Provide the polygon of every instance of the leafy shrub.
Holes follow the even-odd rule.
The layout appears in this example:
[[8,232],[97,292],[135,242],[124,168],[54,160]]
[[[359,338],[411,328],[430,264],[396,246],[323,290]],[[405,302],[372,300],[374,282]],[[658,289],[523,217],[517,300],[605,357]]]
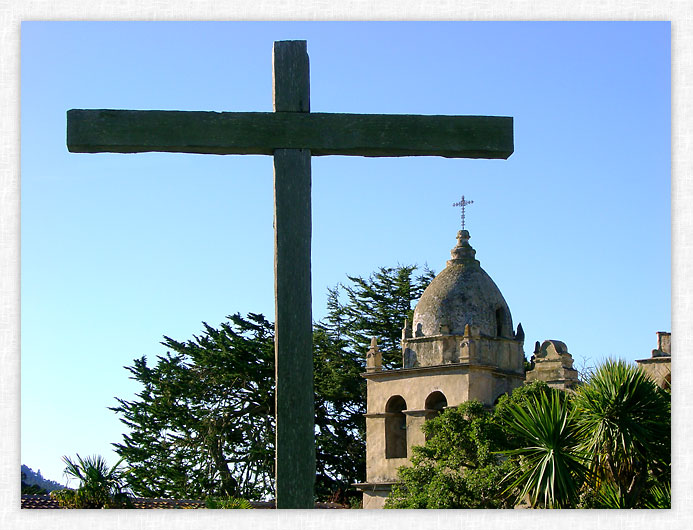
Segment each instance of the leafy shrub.
[[249,500],[243,498],[229,497],[210,497],[205,498],[205,506],[209,509],[251,509],[252,506]]
[[62,458],[66,465],[65,474],[79,480],[81,484],[77,490],[59,490],[55,495],[61,507],[81,509],[98,508],[131,508],[132,504],[129,495],[124,491],[123,474],[119,468],[122,459],[114,466],[109,469],[104,459],[99,456],[87,457],[83,459],[78,454],[76,463],[66,456]]

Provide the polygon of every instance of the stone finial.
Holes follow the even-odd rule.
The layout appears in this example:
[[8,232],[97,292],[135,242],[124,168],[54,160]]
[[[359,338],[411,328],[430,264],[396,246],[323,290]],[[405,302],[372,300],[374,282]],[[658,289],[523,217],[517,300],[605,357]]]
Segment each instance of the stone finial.
[[372,336],[370,348],[367,353],[366,358],[366,368],[367,372],[379,371],[382,370],[382,353],[379,351],[376,338]]
[[534,359],[535,364],[534,369],[526,373],[526,381],[541,380],[545,381],[550,386],[556,388],[565,389],[570,388],[576,385],[578,380],[577,372],[573,367],[573,359],[566,346],[563,342],[556,340],[545,340],[535,352]]
[[471,246],[469,243],[470,236],[468,230],[459,230],[457,236],[457,244],[451,251],[451,262],[474,262],[479,263],[475,258],[476,251]]
[[473,363],[477,361],[477,342],[472,337],[472,332],[469,325],[466,325],[464,337],[460,344],[459,357],[459,362],[464,363]]
[[568,352],[566,344],[557,340],[545,340],[541,345],[539,350],[536,355],[538,360],[556,361],[560,361],[563,367],[572,368],[573,362],[573,358]]
[[411,321],[410,323],[408,319],[405,319],[404,326],[402,329],[402,340],[412,338],[413,333],[412,330],[412,326]]
[[525,334],[521,323],[518,323],[517,332],[516,330],[515,336],[515,340],[524,344]]
[[661,332],[657,332],[657,349],[652,350],[652,357],[660,357],[671,356],[671,332],[663,332],[659,331]]

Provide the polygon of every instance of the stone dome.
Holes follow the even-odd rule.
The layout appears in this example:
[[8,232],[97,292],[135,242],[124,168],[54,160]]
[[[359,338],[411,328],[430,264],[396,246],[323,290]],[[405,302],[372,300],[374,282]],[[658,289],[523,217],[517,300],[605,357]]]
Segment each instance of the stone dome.
[[452,259],[447,261],[447,267],[439,273],[425,290],[415,308],[412,325],[413,338],[452,334],[457,335],[464,334],[465,326],[469,325],[473,333],[493,337],[514,338],[512,319],[508,306],[499,289],[490,277],[480,266],[479,261],[475,259],[475,251],[469,244],[469,231],[462,230],[457,233],[457,246],[450,251]]

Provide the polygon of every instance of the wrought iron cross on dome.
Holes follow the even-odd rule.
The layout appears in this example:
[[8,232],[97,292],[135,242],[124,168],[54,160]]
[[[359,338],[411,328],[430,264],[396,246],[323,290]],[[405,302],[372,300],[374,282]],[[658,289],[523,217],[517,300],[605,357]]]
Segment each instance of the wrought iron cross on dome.
[[107,110],[68,110],[67,115],[67,143],[69,151],[81,153],[114,152],[118,153],[159,152],[218,154],[265,154],[274,157],[275,302],[276,449],[275,460],[277,508],[312,508],[315,477],[315,462],[310,248],[311,234],[311,155],[347,155],[372,157],[413,156],[440,156],[454,158],[507,159],[513,152],[513,117],[310,113],[309,64],[306,41],[280,41],[273,44],[273,90],[274,112],[214,112]]
[[464,195],[462,195],[461,200],[461,201],[453,204],[453,207],[461,207],[461,229],[464,230],[465,228],[465,209],[466,205],[473,204],[474,200],[466,201]]

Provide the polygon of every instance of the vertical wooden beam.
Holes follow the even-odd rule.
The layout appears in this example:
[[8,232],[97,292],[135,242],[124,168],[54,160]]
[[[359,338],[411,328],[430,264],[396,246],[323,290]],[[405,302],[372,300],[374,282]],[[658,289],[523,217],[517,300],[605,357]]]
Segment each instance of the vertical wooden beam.
[[310,112],[310,97],[309,64],[306,41],[276,41],[273,48],[273,107],[275,112]]
[[[311,266],[311,154],[309,149],[276,149],[274,153],[275,298],[276,449],[275,466],[277,508],[314,508],[315,459],[312,327]],[[273,65],[274,112],[309,112],[309,68],[305,41],[274,42]]]

